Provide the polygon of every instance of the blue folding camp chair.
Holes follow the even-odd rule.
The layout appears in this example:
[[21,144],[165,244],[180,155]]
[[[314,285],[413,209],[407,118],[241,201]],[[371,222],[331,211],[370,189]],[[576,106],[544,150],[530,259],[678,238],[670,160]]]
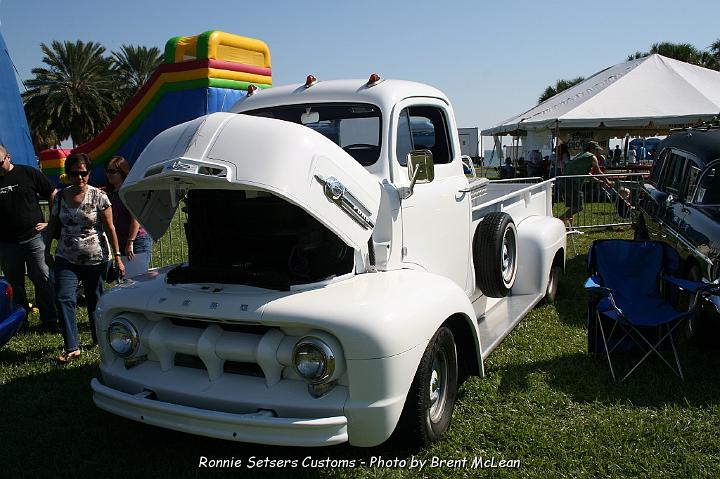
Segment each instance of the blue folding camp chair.
[[[612,353],[636,351],[640,353],[640,359],[619,381],[624,381],[642,363],[654,353],[683,380],[684,378],[675,343],[675,332],[679,325],[693,315],[699,294],[707,294],[714,285],[686,280],[671,276],[679,271],[680,260],[676,251],[670,245],[657,241],[599,240],[593,243],[588,254],[588,271],[590,275],[584,286],[589,295],[588,318],[588,346],[591,353],[606,355],[613,379],[617,380],[611,357]],[[694,294],[690,310],[680,311],[674,309],[680,288]],[[672,354],[674,365],[668,359]]]

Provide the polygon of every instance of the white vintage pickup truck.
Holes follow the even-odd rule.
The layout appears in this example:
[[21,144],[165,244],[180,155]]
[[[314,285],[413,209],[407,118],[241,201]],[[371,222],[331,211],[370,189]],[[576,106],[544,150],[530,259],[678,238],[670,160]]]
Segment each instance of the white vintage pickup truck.
[[438,439],[449,426],[459,385],[469,375],[484,375],[483,361],[538,301],[554,299],[566,252],[565,228],[551,213],[551,182],[532,184],[495,183],[464,176],[455,121],[450,101],[437,89],[417,83],[372,77],[368,80],[316,81],[311,75],[304,84],[258,91],[237,102],[232,113],[215,113],[171,128],[158,135],[141,154],[120,192],[125,204],[155,238],[163,234],[180,206],[186,214],[188,262],[135,277],[104,294],[97,311],[101,358],[101,378],[91,381],[95,404],[106,411],[141,422],[185,432],[237,441],[292,446],[321,446],[346,442],[358,446],[377,446],[393,435],[426,445]]

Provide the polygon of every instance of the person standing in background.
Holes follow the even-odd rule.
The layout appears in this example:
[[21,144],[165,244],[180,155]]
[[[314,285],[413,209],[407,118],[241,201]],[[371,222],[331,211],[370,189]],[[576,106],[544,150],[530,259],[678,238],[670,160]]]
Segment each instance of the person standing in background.
[[506,157],[504,166],[500,167],[499,170],[500,175],[500,179],[511,179],[515,177],[515,169],[513,166],[511,157]]
[[25,275],[26,265],[28,275],[35,288],[35,298],[40,314],[41,328],[53,333],[58,331],[58,319],[54,300],[55,296],[49,277],[50,271],[44,260],[45,254],[45,241],[42,234],[46,227],[42,211],[38,202],[38,197],[50,199],[54,198],[56,190],[53,184],[38,169],[24,165],[13,165],[10,154],[4,145],[0,145],[0,215],[2,227],[0,229],[0,266],[14,290],[16,303],[28,309],[29,303],[25,287]]
[[516,177],[519,178],[524,178],[528,177],[528,168],[524,157],[520,157],[517,161],[517,173]]
[[[598,156],[602,149],[596,141],[589,141],[585,146],[583,153],[575,156],[565,167],[565,175],[571,176],[575,176],[562,184],[566,190],[564,193],[567,210],[559,219],[571,221],[574,215],[579,212],[584,208],[584,185],[587,180],[586,176],[598,175],[602,173]],[[600,180],[607,184],[607,179]]]
[[538,149],[534,149],[529,152],[526,163],[527,167],[527,177],[542,177],[542,164],[543,158],[541,153]]
[[[45,251],[47,264],[54,264],[55,288],[64,341],[64,353],[57,358],[58,363],[64,364],[81,357],[76,316],[78,282],[82,280],[84,288],[93,344],[97,343],[95,324],[95,311],[98,300],[103,292],[103,278],[108,268],[108,261],[113,258],[120,277],[125,273],[112,220],[112,210],[109,200],[103,191],[88,184],[91,163],[87,154],[75,152],[65,160],[65,170],[72,183],[60,193],[52,204],[50,222],[48,226],[48,241]],[[61,227],[55,261],[50,254],[51,243],[56,227]],[[111,250],[105,231],[109,235]]]
[[108,195],[112,206],[112,217],[118,239],[120,251],[123,255],[121,259],[125,267],[125,276],[129,278],[147,272],[151,257],[152,249],[152,238],[140,225],[138,221],[133,217],[119,197],[119,191],[129,172],[130,167],[126,159],[121,156],[114,156],[106,163],[105,170],[109,184]]
[[563,175],[564,168],[570,160],[570,156],[567,144],[565,143],[559,143],[556,148],[555,160],[552,167],[551,173],[551,177],[559,176]]
[[628,152],[628,163],[631,164],[636,164],[637,162],[637,153],[634,147],[635,146],[631,146]]

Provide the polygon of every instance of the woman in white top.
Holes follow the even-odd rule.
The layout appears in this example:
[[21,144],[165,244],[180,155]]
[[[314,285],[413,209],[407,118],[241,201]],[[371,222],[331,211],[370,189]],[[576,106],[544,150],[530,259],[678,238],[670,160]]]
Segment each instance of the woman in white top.
[[637,153],[634,147],[630,147],[630,148],[628,152],[628,162],[631,164],[636,164],[637,162]]
[[[103,293],[103,276],[112,257],[121,275],[124,274],[124,266],[120,258],[118,243],[112,220],[112,210],[110,202],[104,192],[88,184],[91,163],[89,157],[83,153],[69,155],[65,162],[65,169],[73,184],[56,196],[52,206],[50,222],[48,226],[48,244],[46,248],[46,259],[49,264],[54,264],[55,288],[65,353],[56,358],[62,365],[80,357],[76,311],[77,302],[76,291],[79,279],[83,281],[93,342],[97,342],[95,327],[95,310],[99,296]],[[50,254],[50,247],[56,228],[61,228],[55,261]],[[111,252],[106,231],[113,247]]]

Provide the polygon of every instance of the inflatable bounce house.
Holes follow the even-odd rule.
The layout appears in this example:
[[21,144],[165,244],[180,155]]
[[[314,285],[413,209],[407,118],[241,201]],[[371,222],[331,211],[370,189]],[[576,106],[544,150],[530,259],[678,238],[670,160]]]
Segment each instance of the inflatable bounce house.
[[0,33],[0,144],[5,145],[12,156],[12,163],[17,164],[23,164],[38,167],[36,158],[14,71],[13,64],[8,52],[4,39]]
[[236,101],[247,94],[248,86],[253,85],[258,88],[269,88],[272,83],[270,52],[267,46],[263,41],[217,31],[209,31],[196,36],[181,36],[170,39],[165,46],[164,63],[158,67],[146,84],[134,95],[105,129],[94,139],[71,150],[55,149],[42,151],[39,155],[42,171],[59,185],[64,169],[64,160],[70,153],[83,152],[89,155],[93,164],[90,180],[93,185],[105,184],[104,164],[114,155],[122,155],[132,165],[148,143],[161,131],[176,125],[210,113],[228,111]]

